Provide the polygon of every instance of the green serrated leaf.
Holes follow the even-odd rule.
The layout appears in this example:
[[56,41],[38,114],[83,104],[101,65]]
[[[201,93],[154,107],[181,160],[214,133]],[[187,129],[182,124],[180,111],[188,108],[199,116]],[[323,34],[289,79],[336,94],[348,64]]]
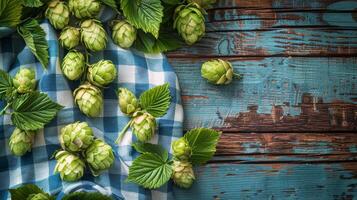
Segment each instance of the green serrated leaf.
[[132,164],[129,168],[129,174],[127,180],[128,182],[132,182],[140,185],[146,188],[151,189],[155,189],[160,187],[166,183],[170,178],[172,174],[172,168],[168,160],[164,155],[160,155],[153,153],[144,153],[135,159]]
[[117,10],[117,8],[116,1],[114,0],[100,0],[101,2],[115,10]]
[[157,118],[157,117],[161,117],[165,115],[170,105],[171,97],[168,83],[162,85],[154,87],[142,93],[139,98],[142,109],[149,113],[153,116]]
[[163,3],[170,5],[176,5],[180,4],[184,2],[184,0],[162,0]]
[[139,30],[137,36],[137,38],[134,44],[134,48],[135,48],[145,53],[158,53],[165,52],[177,49],[181,47],[182,46],[182,42],[178,39],[176,38],[179,38],[176,33],[170,32],[164,32],[166,33],[161,32],[158,39],[157,39],[150,34]]
[[20,129],[25,130],[36,130],[44,127],[44,125],[48,123],[56,116],[57,112],[64,107],[52,101],[47,94],[36,92],[23,95],[15,99],[12,105],[13,110],[14,110],[11,116],[12,121],[14,125]]
[[3,100],[8,98],[11,93],[12,95],[12,91],[16,89],[14,87],[13,84],[12,79],[9,75],[9,74],[2,70],[0,70],[0,100]]
[[14,189],[9,189],[11,196],[11,200],[23,200],[28,199],[26,198],[32,194],[44,193],[44,191],[37,186],[33,184],[27,184]]
[[160,0],[121,0],[121,8],[126,19],[134,26],[139,29],[141,29],[145,32],[150,33],[157,39],[159,35],[160,25],[162,21],[163,15],[163,7]]
[[17,26],[21,21],[22,1],[23,0],[1,0],[0,3],[0,27],[10,27],[12,28]]
[[134,143],[132,145],[136,151],[138,151],[140,153],[152,153],[160,155],[163,155],[163,157],[165,160],[168,159],[168,154],[167,150],[164,149],[161,145],[148,143],[138,142]]
[[30,7],[34,8],[41,7],[43,4],[44,3],[40,0],[23,0],[23,5],[26,7]]
[[61,199],[64,200],[114,200],[111,197],[104,195],[98,192],[75,192],[66,195]]
[[35,56],[40,62],[44,68],[48,68],[47,67],[49,61],[48,44],[46,38],[46,34],[37,21],[33,19],[26,21],[25,23],[18,27],[18,32],[23,38],[26,44],[30,49]]
[[213,156],[216,151],[216,146],[221,133],[217,131],[211,129],[205,128],[196,128],[198,129],[193,129],[188,132],[184,135],[184,137],[187,141],[192,149],[192,153],[190,159],[191,163],[196,164],[203,164],[210,160]]

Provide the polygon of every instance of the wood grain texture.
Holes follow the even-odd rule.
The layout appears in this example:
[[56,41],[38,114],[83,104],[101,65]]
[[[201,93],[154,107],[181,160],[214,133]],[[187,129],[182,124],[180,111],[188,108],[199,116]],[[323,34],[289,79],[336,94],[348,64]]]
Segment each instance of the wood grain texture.
[[182,90],[182,97],[185,110],[185,129],[202,126],[219,128],[225,131],[255,131],[272,132],[281,131],[285,132],[322,131],[349,131],[357,129],[357,107],[356,103],[357,93],[357,58],[312,58],[290,57],[258,58],[242,58],[238,57],[230,59],[236,71],[242,73],[244,78],[240,81],[235,80],[229,86],[217,86],[210,84],[200,76],[200,66],[206,59],[176,59],[172,62],[179,79]]
[[195,169],[197,178],[193,186],[187,190],[181,189],[174,187],[174,194],[177,199],[183,200],[202,199],[229,200],[265,199],[278,200],[294,199],[303,200],[327,200],[331,199],[344,200],[351,200],[356,198],[357,190],[357,184],[356,180],[357,172],[357,163],[353,162],[347,162],[343,163],[297,164],[282,163],[262,164],[211,164]]

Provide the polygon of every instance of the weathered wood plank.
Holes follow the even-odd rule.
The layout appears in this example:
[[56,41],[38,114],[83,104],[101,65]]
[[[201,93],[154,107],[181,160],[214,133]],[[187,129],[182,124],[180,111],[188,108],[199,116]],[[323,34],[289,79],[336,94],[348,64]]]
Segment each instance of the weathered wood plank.
[[[222,134],[219,142],[217,148],[216,156],[223,156],[246,155],[254,154],[285,155],[300,155],[306,158],[309,154],[322,156],[323,155],[333,155],[331,158],[335,159],[334,154],[339,156],[346,155],[347,157],[354,153],[357,153],[357,133],[228,133],[226,132]],[[225,157],[229,160],[233,158]]]
[[279,55],[288,56],[346,56],[357,55],[357,30],[327,30],[317,29],[295,28],[281,28],[283,29],[264,31],[240,31],[218,32],[213,32],[207,33],[205,37],[193,47],[184,47],[176,51],[169,53],[168,56],[173,58],[180,57],[201,57],[224,56],[275,56]]
[[294,164],[281,163],[265,164],[211,164],[197,168],[195,171],[197,178],[195,182],[191,188],[187,190],[175,187],[174,190],[175,199],[181,200],[202,199],[238,199],[242,200],[249,199],[270,199],[278,200],[297,199],[301,200],[320,199],[335,199],[342,200],[355,199],[357,195],[357,162],[344,162],[346,163]]
[[235,70],[243,74],[244,78],[240,81],[235,80],[231,85],[223,86],[217,86],[207,83],[200,75],[200,66],[206,59],[202,58],[192,59],[170,59],[179,78],[182,90],[182,95],[185,112],[185,129],[202,126],[209,127],[215,127],[227,131],[291,132],[330,131],[350,131],[357,130],[357,58],[315,58],[305,57],[241,58],[231,58]]

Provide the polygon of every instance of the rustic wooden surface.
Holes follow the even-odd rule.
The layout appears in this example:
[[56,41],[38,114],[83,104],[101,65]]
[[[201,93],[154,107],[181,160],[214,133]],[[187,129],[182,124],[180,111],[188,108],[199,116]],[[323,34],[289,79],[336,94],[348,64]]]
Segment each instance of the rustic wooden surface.
[[[357,0],[220,0],[218,4],[208,11],[206,37],[193,47],[187,47],[167,54],[178,75],[182,90],[182,97],[185,110],[185,129],[202,126],[215,128],[223,131],[215,157],[209,164],[196,168],[197,180],[193,187],[188,190],[175,189],[176,199],[357,199],[357,35]],[[211,85],[200,77],[200,65],[209,58],[222,58],[230,60],[236,70],[243,74],[243,81],[234,81],[232,85],[220,87]]]

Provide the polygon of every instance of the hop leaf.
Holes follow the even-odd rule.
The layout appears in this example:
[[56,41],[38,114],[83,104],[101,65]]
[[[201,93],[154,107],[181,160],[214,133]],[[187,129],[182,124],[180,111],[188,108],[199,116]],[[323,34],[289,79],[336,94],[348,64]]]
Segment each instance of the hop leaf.
[[98,192],[76,192],[65,195],[62,199],[63,200],[112,200],[112,198],[108,196],[102,194]]
[[157,117],[161,117],[165,115],[169,107],[171,98],[170,94],[169,85],[167,82],[166,84],[152,88],[142,93],[140,97],[140,102],[142,109],[151,114],[152,116]]
[[22,4],[22,0],[1,0],[0,7],[0,27],[16,27],[21,21],[21,12],[23,7]]

